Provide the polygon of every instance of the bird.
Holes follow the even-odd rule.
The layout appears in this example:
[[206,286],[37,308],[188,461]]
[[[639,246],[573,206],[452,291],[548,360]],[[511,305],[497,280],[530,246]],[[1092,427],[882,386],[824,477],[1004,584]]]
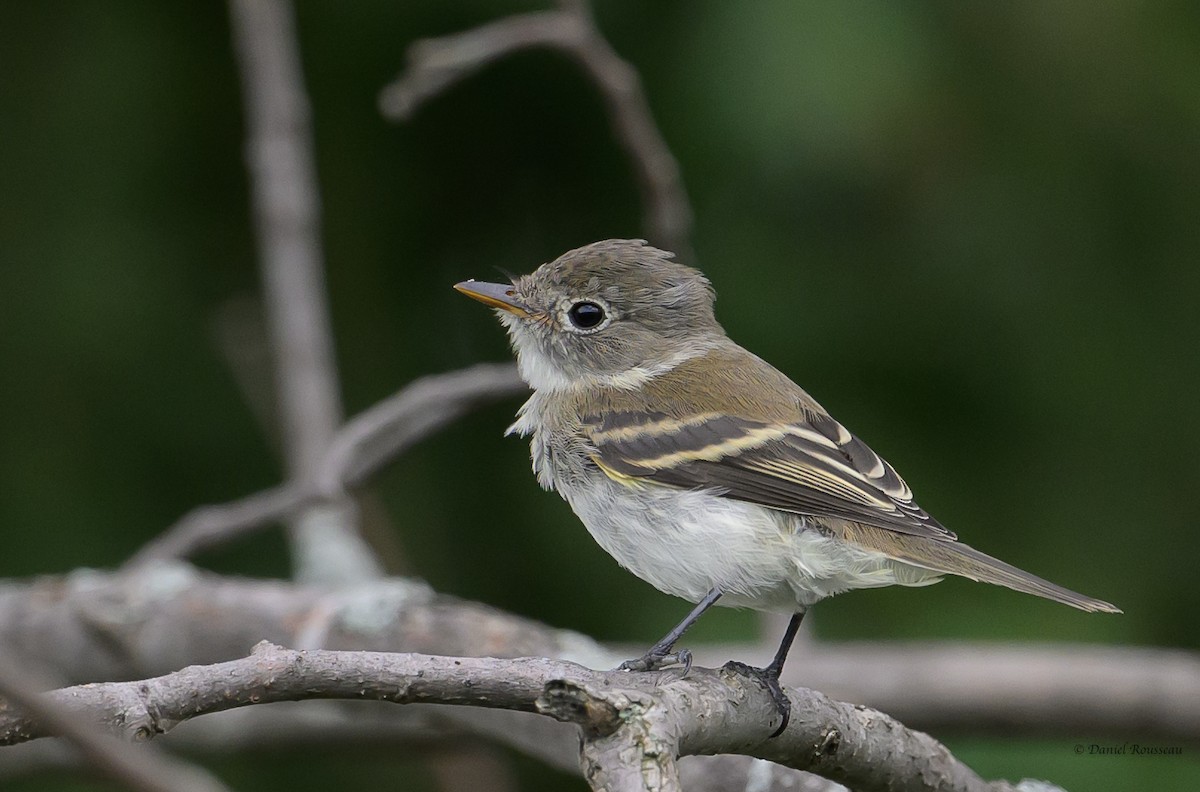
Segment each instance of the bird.
[[783,373],[730,339],[714,315],[715,291],[703,273],[639,239],[609,239],[574,249],[507,283],[459,282],[453,288],[493,308],[507,331],[522,378],[533,390],[506,433],[529,437],[533,472],[541,485],[563,497],[597,543],[623,567],[661,591],[695,604],[693,611],[644,654],[619,666],[627,671],[652,671],[677,663],[690,668],[691,652],[674,648],[687,629],[713,604],[791,614],[774,659],[761,669],[733,661],[728,666],[762,682],[781,715],[774,737],[787,728],[791,705],[778,680],[805,613],[820,600],[851,590],[889,586],[926,586],[950,574],[1005,587],[1091,612],[1120,613],[1115,605],[1069,590],[974,549],[921,508],[896,470]]

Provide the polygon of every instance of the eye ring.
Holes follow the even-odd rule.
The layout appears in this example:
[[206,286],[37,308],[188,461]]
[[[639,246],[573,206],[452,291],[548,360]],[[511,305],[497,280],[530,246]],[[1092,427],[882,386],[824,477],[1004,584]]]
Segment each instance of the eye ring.
[[580,300],[571,304],[566,313],[571,325],[580,332],[593,332],[599,329],[608,319],[608,314],[604,306],[594,300]]

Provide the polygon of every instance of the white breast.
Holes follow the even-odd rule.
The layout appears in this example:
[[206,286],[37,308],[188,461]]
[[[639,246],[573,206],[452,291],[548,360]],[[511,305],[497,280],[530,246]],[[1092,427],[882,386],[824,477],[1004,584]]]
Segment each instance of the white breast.
[[557,490],[571,506],[598,544],[623,566],[661,591],[696,603],[715,587],[725,594],[718,604],[790,613],[847,590],[895,585],[924,585],[941,579],[936,573],[890,559],[884,554],[847,543],[818,529],[803,517],[697,490],[682,490],[654,484],[631,485],[611,479],[589,461],[583,448],[555,447],[543,427],[547,424],[546,393],[537,390],[523,406],[509,432],[530,435],[533,469],[543,487]]
[[789,613],[846,590],[896,584],[913,585],[936,582],[933,575],[913,575],[914,569],[878,553],[849,544],[808,527],[803,518],[701,491],[682,491],[654,485],[631,487],[598,474],[584,485],[558,488],[598,543],[624,567],[662,591],[696,603],[715,586],[725,594],[718,604]]

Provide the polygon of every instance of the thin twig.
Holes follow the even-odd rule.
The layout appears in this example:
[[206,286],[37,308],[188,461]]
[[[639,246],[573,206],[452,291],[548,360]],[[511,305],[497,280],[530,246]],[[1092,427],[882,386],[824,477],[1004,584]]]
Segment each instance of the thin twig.
[[[247,150],[265,302],[281,410],[286,467],[291,478],[306,479],[313,475],[342,417],[319,233],[319,202],[308,99],[305,93],[294,28],[294,14],[289,0],[230,0],[230,13],[242,81],[247,130]],[[353,580],[380,573],[380,566],[357,530],[357,512],[346,498],[296,516],[291,533],[295,569],[300,579]]]
[[286,483],[274,488],[262,491],[228,503],[200,506],[191,510],[161,534],[152,539],[125,562],[125,568],[137,566],[150,561],[177,558],[188,558],[199,552],[252,534],[292,514],[316,501],[318,497],[315,490],[302,484]]
[[638,74],[630,64],[620,58],[596,26],[588,4],[582,0],[561,0],[559,10],[515,15],[461,33],[416,42],[408,49],[408,68],[379,94],[380,112],[394,120],[407,120],[423,103],[497,59],[527,48],[544,47],[561,51],[577,62],[596,86],[604,100],[614,134],[633,162],[642,199],[645,229],[651,241],[676,253],[683,261],[694,261],[690,238],[693,215],[676,161],[655,123]]
[[46,735],[62,737],[78,751],[84,762],[104,777],[124,785],[134,792],[229,792],[229,788],[202,769],[169,757],[147,745],[134,746],[102,731],[99,725],[70,708],[63,697],[34,692],[45,687],[20,668],[13,658],[0,652],[0,697],[7,701],[7,706],[0,706],[0,713],[38,723]]
[[333,436],[309,478],[296,480],[228,503],[200,507],[188,513],[166,531],[145,545],[126,564],[127,568],[155,560],[190,557],[199,551],[237,539],[274,523],[314,503],[342,498],[348,489],[362,484],[366,479],[417,442],[428,437],[477,406],[526,392],[528,388],[520,379],[513,364],[480,364],[460,370],[421,378],[345,423]]
[[[811,690],[788,690],[794,715],[788,728],[776,739],[769,738],[777,717],[771,697],[760,684],[732,672],[694,668],[685,678],[674,672],[638,674],[593,671],[571,663],[533,658],[513,660],[363,652],[292,651],[263,642],[247,658],[206,666],[195,666],[153,679],[67,688],[48,695],[62,706],[115,725],[132,735],[153,736],[193,717],[254,704],[312,699],[346,699],[466,705],[539,713],[582,727],[584,772],[595,788],[628,789],[624,784],[601,786],[602,781],[622,778],[629,772],[649,783],[636,789],[678,790],[676,759],[689,754],[742,753],[828,777],[860,790],[928,790],[995,792],[1014,789],[1005,782],[985,782],[928,735],[910,730],[883,713],[833,701]],[[29,716],[0,714],[0,745],[48,735],[47,725]]]
[[337,433],[319,467],[317,482],[322,491],[333,491],[336,487],[356,487],[387,463],[421,440],[433,434],[477,407],[502,399],[528,393],[528,387],[521,379],[513,363],[481,363],[456,371],[419,378],[392,396],[374,405],[350,421]]

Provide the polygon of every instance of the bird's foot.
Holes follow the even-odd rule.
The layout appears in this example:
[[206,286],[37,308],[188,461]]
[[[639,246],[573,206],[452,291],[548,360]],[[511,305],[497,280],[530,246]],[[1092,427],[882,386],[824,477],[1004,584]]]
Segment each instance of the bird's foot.
[[769,693],[781,718],[780,726],[768,737],[775,738],[784,731],[790,721],[791,704],[790,700],[784,692],[779,682],[779,672],[770,666],[763,668],[754,667],[737,661],[729,661],[724,665],[723,669],[751,678],[763,685]]
[[677,665],[683,665],[683,670],[681,676],[686,676],[690,671],[693,661],[691,650],[683,649],[673,651],[661,649],[654,647],[641,657],[622,662],[615,670],[624,671],[655,671],[668,666]]

